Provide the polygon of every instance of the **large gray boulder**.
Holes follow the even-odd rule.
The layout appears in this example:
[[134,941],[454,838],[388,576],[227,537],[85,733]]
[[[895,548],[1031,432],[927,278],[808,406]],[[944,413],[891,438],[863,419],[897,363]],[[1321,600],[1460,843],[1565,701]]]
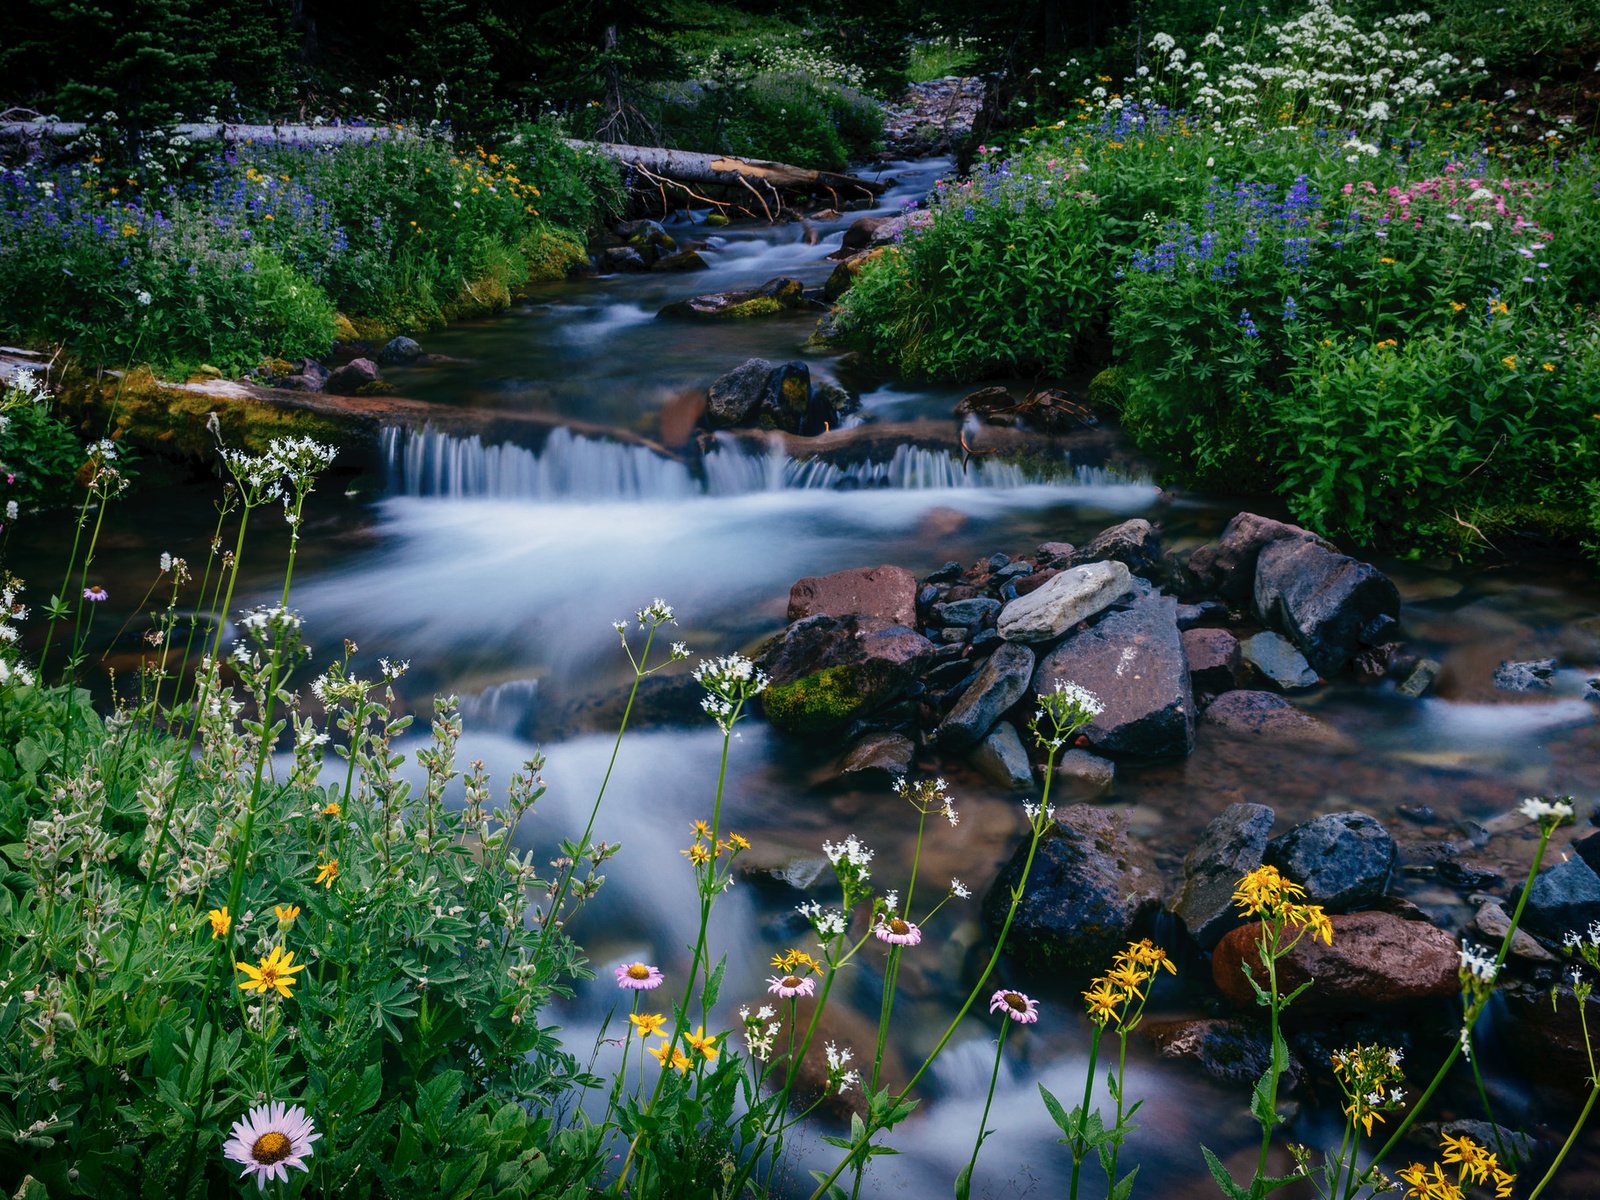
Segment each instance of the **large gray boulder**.
[[1336,552],[1314,541],[1282,538],[1263,547],[1257,559],[1253,604],[1260,621],[1286,634],[1304,654],[1311,667],[1324,676],[1332,676],[1365,647],[1388,641],[1398,622],[1400,599],[1395,585],[1375,567]]
[[[1026,889],[1010,931],[1007,948],[1012,956],[1030,967],[1105,969],[1114,953],[1125,946],[1139,921],[1157,909],[1156,871],[1146,852],[1129,838],[1126,817],[1084,804],[1064,808],[1041,838]],[[1004,918],[1027,856],[1028,840],[1023,840],[985,898],[982,914],[990,928],[997,931]]]
[[1216,541],[1197,548],[1188,557],[1186,567],[1200,588],[1235,602],[1246,600],[1252,595],[1258,558],[1263,547],[1280,540],[1310,540],[1332,551],[1333,546],[1303,528],[1243,511],[1230,520]]
[[1097,562],[1062,571],[1037,589],[1010,602],[1000,613],[996,626],[1002,637],[1011,642],[1051,642],[1079,623],[1100,613],[1130,590],[1133,580],[1126,565],[1119,562]]
[[1268,844],[1265,860],[1306,889],[1308,903],[1321,904],[1330,911],[1341,911],[1376,901],[1384,894],[1396,860],[1396,843],[1382,823],[1366,813],[1348,812],[1320,816],[1297,826]]
[[1101,561],[1120,561],[1136,574],[1143,574],[1155,568],[1161,560],[1160,542],[1152,524],[1144,518],[1134,518],[1103,530],[1094,537],[1088,545],[1074,552],[1070,560],[1072,565]]
[[1019,733],[1011,723],[1002,721],[975,747],[970,756],[971,763],[984,777],[999,786],[1015,791],[1030,791],[1034,782],[1032,765]]
[[751,421],[759,410],[766,392],[767,381],[776,365],[764,358],[754,357],[716,379],[707,390],[706,424],[712,428],[726,428],[742,425]]
[[1275,815],[1269,805],[1241,803],[1231,805],[1210,822],[1184,861],[1184,881],[1181,891],[1167,906],[1183,923],[1200,949],[1211,950],[1226,932],[1243,923],[1233,902],[1233,891],[1243,876],[1261,865]]
[[1600,921],[1600,875],[1580,856],[1542,868],[1529,889],[1522,924],[1532,933],[1556,944],[1571,930],[1583,934],[1592,922]]
[[959,751],[975,745],[982,740],[1003,714],[1020,700],[1027,691],[1035,666],[1035,655],[1028,646],[1002,643],[987,660],[975,679],[938,727],[937,740],[942,748]]
[[1194,704],[1182,640],[1176,624],[1176,600],[1158,593],[1143,595],[1125,610],[1112,612],[1092,626],[1068,638],[1041,661],[1033,679],[1036,693],[1052,692],[1058,683],[1074,682],[1097,696],[1105,708],[1082,733],[1092,750],[1114,757],[1162,758],[1187,755],[1194,746]]

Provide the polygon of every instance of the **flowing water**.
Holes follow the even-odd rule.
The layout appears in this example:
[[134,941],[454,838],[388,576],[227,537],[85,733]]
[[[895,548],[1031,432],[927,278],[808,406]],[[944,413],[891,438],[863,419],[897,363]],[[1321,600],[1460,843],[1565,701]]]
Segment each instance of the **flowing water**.
[[[945,562],[1027,551],[1046,539],[1080,542],[1111,522],[1145,515],[1179,547],[1210,537],[1239,506],[1167,491],[1123,456],[1091,462],[1062,454],[1021,467],[906,444],[886,459],[844,467],[800,461],[723,437],[699,466],[593,433],[597,425],[656,440],[674,402],[750,356],[806,359],[818,379],[837,374],[829,355],[805,348],[811,316],[706,324],[659,321],[652,314],[666,301],[789,275],[820,284],[849,217],[807,225],[671,230],[709,238],[708,272],[621,276],[540,288],[502,317],[464,323],[424,339],[430,352],[464,361],[390,372],[401,394],[456,407],[546,415],[580,424],[520,439],[389,429],[369,470],[314,497],[293,595],[320,650],[352,637],[367,655],[411,659],[404,700],[424,710],[431,694],[461,694],[468,722],[461,761],[482,758],[501,781],[537,748],[528,731],[543,731],[550,789],[528,836],[541,853],[582,828],[612,747],[608,730],[570,714],[625,687],[629,676],[611,624],[660,595],[680,614],[672,635],[706,656],[747,648],[783,625],[789,584],[802,575],[891,562],[923,575]],[[1448,839],[1475,843],[1485,860],[1525,865],[1531,839],[1496,818],[1529,792],[1575,793],[1585,814],[1600,791],[1598,705],[1582,698],[1588,670],[1562,670],[1551,693],[1521,696],[1495,691],[1489,677],[1501,659],[1555,656],[1600,669],[1600,627],[1589,568],[1560,561],[1523,562],[1474,572],[1387,563],[1407,599],[1403,622],[1412,645],[1444,663],[1440,688],[1419,702],[1380,688],[1333,685],[1303,701],[1343,736],[1325,746],[1263,749],[1205,738],[1185,763],[1121,767],[1114,804],[1170,874],[1209,818],[1241,799],[1275,805],[1279,831],[1314,814],[1357,806],[1383,818],[1408,846]],[[686,971],[696,905],[681,851],[693,820],[708,816],[721,739],[708,721],[634,732],[626,739],[595,835],[624,845],[600,896],[573,926],[600,975],[552,1018],[582,1055],[618,999],[606,967],[636,957],[661,964],[672,988]],[[756,867],[815,857],[822,841],[854,832],[877,851],[877,882],[903,888],[915,820],[887,789],[839,786],[827,769],[841,747],[792,741],[752,720],[733,744],[724,824],[750,837]],[[1074,979],[1017,979],[1043,1003],[1041,1022],[1009,1040],[974,1196],[1060,1193],[1068,1161],[1036,1093],[1041,1082],[1071,1105],[1081,1093],[1087,1035]],[[1123,1163],[1143,1163],[1140,1195],[1215,1195],[1194,1147],[1202,1140],[1246,1174],[1254,1137],[1246,1085],[1217,1083],[1134,1042],[1129,1094],[1148,1098]],[[944,1195],[969,1152],[992,1062],[994,1019],[969,1019],[929,1079],[921,1108],[890,1140],[903,1155],[877,1162],[865,1195]],[[946,910],[903,970],[894,1032],[894,1072],[920,1060],[957,1007],[984,948],[974,902]],[[922,862],[925,891],[959,875],[981,895],[1022,835],[1019,803],[956,762],[937,765],[959,799],[961,826],[931,830]],[[795,897],[752,876],[718,901],[712,947],[729,958],[724,1010],[762,1002],[771,953],[807,941],[790,916]],[[141,590],[161,549],[202,559],[209,528],[200,490],[175,488],[110,521],[96,571],[118,599]],[[945,421],[961,391],[858,377],[865,412],[880,419]],[[849,1003],[831,1032],[868,1059],[881,957],[867,951],[836,994]],[[1491,1088],[1508,1124],[1543,1120],[1526,1078],[1491,1071]],[[1401,871],[1396,888],[1440,917],[1462,918],[1460,899],[1424,873]],[[834,1152],[808,1135],[792,1148],[791,1190],[808,1192],[806,1167],[831,1165]],[[904,164],[886,206],[921,195],[945,163]],[[1177,982],[1154,997],[1163,1014],[1210,1012],[1204,991]],[[1303,1110],[1292,1136],[1308,1141],[1337,1132],[1325,1096]],[[254,602],[275,600],[273,552],[253,552]],[[58,570],[60,545],[32,545],[23,555]]]

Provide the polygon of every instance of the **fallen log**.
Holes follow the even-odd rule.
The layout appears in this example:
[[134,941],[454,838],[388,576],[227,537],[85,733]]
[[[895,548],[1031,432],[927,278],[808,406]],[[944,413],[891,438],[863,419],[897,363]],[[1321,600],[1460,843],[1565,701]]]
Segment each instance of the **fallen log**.
[[681,185],[745,187],[775,198],[780,190],[813,194],[828,193],[850,199],[878,197],[886,190],[889,182],[827,171],[820,171],[777,162],[706,153],[611,143],[573,141],[568,143],[578,148],[596,151],[651,178],[659,177]]
[[[219,142],[226,144],[253,142],[275,142],[294,145],[326,145],[376,141],[415,136],[414,132],[385,125],[244,124],[208,122],[204,123],[181,123],[172,128],[173,133],[193,143]],[[38,143],[46,140],[60,142],[80,137],[89,127],[85,123],[42,120],[0,120],[0,143]]]

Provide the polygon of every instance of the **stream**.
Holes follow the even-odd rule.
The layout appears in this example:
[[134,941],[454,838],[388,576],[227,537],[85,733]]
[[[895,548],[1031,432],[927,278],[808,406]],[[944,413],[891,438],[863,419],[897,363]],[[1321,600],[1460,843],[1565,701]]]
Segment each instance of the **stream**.
[[[750,648],[784,625],[789,584],[805,575],[892,562],[918,574],[1051,540],[1082,543],[1104,526],[1139,515],[1161,526],[1166,546],[1198,546],[1243,506],[1277,516],[1269,501],[1228,501],[1165,489],[1131,454],[1014,466],[907,445],[888,460],[849,468],[803,463],[726,437],[698,471],[649,449],[556,429],[518,444],[394,427],[346,493],[330,487],[312,497],[291,602],[305,614],[319,667],[343,637],[358,641],[369,670],[379,655],[411,660],[401,699],[424,714],[432,694],[459,694],[467,723],[458,761],[484,760],[498,783],[541,748],[550,789],[524,831],[541,855],[582,829],[612,747],[612,729],[583,717],[584,706],[623,692],[631,676],[611,625],[660,595],[679,615],[671,636],[707,658]],[[1327,745],[1265,746],[1206,738],[1185,762],[1119,767],[1114,804],[1172,881],[1200,829],[1231,802],[1260,801],[1278,809],[1277,834],[1318,813],[1358,808],[1376,815],[1407,845],[1464,838],[1515,878],[1532,853],[1531,828],[1501,819],[1524,795],[1573,793],[1583,821],[1600,795],[1600,705],[1583,698],[1587,678],[1600,670],[1600,626],[1592,566],[1549,556],[1478,569],[1380,561],[1402,591],[1407,642],[1444,665],[1440,685],[1422,700],[1343,682],[1296,700],[1343,735]],[[506,313],[423,336],[425,350],[464,362],[386,371],[399,394],[446,405],[543,413],[656,438],[671,406],[750,356],[806,360],[818,381],[840,374],[830,353],[805,348],[814,314],[708,324],[655,320],[664,302],[790,275],[820,285],[852,212],[832,221],[693,230],[710,241],[707,272],[608,276],[532,289]],[[629,733],[594,834],[624,845],[599,896],[572,926],[598,977],[547,1019],[585,1059],[609,1013],[612,1036],[626,1011],[608,968],[636,958],[661,965],[672,995],[686,971],[697,905],[683,850],[693,820],[709,816],[721,736],[708,720]],[[771,954],[811,942],[791,915],[795,897],[763,876],[853,832],[876,851],[875,882],[903,889],[916,816],[887,789],[841,785],[829,769],[842,747],[792,740],[751,719],[733,743],[723,824],[752,840],[746,876],[717,902],[712,949],[728,958],[719,1029],[764,1001]],[[890,1075],[916,1065],[954,1013],[983,958],[978,901],[1025,831],[1019,802],[957,761],[940,765],[962,814],[959,828],[929,828],[921,878],[930,889],[957,875],[977,894],[947,907],[903,968]],[[1081,1095],[1088,1035],[1076,978],[1013,977],[1041,1003],[1041,1020],[1009,1039],[973,1196],[1064,1195],[1070,1161],[1037,1095],[1041,1082],[1071,1107]],[[1215,1196],[1196,1148],[1202,1140],[1245,1176],[1258,1140],[1245,1083],[1222,1084],[1135,1037],[1130,1052],[1129,1095],[1146,1099],[1122,1162],[1142,1164],[1137,1196]],[[864,1195],[945,1196],[970,1151],[993,1057],[997,1018],[971,1016],[930,1075],[917,1113],[888,1139],[901,1155],[875,1160]],[[163,549],[203,560],[214,490],[195,485],[136,495],[110,518],[95,570],[114,596],[97,621],[128,617]],[[1546,1137],[1571,1114],[1494,1051],[1491,1022],[1483,1057],[1498,1118]],[[872,943],[835,989],[846,1008],[826,1031],[869,1063],[883,956]],[[943,420],[966,389],[846,376],[870,418]],[[1182,978],[1210,969],[1192,953],[1155,995],[1149,1019],[1218,1014],[1211,992]],[[1392,888],[1453,929],[1470,916],[1458,891],[1403,865]],[[237,606],[275,601],[283,532],[268,515]],[[1568,663],[1544,694],[1496,691],[1490,677],[1501,660],[1554,657]],[[786,1194],[809,1194],[808,1169],[836,1162],[821,1122],[789,1145]],[[1337,1093],[1326,1084],[1302,1105],[1287,1136],[1310,1144],[1339,1136]],[[881,212],[922,196],[947,162],[897,164]],[[22,549],[21,563],[47,595],[62,554],[59,527]],[[1587,1195],[1600,1184],[1593,1141],[1554,1194]],[[1104,1187],[1092,1164],[1086,1195]]]

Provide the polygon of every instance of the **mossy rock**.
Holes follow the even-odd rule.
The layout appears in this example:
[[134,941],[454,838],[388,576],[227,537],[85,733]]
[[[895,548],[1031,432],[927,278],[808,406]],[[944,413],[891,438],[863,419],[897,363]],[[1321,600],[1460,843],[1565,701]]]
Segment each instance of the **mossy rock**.
[[1127,396],[1127,373],[1124,367],[1113,366],[1100,371],[1090,382],[1088,388],[1088,400],[1095,407],[1121,408]]
[[557,281],[565,278],[571,270],[588,262],[587,253],[581,237],[557,225],[536,230],[525,239],[519,249],[528,262],[527,282]]
[[455,302],[447,307],[447,316],[454,318],[500,312],[508,308],[511,302],[511,295],[508,281],[498,275],[491,274],[470,280],[464,280]]
[[725,214],[718,212],[714,212],[707,215],[703,224],[714,227],[722,227],[729,224],[729,219]]
[[721,318],[734,319],[773,316],[782,312],[785,308],[778,300],[771,297],[761,296],[727,306],[716,315]]
[[335,317],[335,341],[339,343],[350,343],[360,340],[360,336],[350,318],[340,312]]
[[[379,344],[385,343],[399,332],[399,327],[396,323],[370,316],[341,317],[336,318],[336,336],[339,341]],[[343,331],[347,326],[352,336],[346,337]]]
[[839,665],[821,670],[787,684],[771,686],[763,694],[763,704],[768,719],[774,726],[789,732],[801,734],[821,734],[842,728],[868,708],[874,697],[862,695],[858,689],[858,669],[851,665]]

